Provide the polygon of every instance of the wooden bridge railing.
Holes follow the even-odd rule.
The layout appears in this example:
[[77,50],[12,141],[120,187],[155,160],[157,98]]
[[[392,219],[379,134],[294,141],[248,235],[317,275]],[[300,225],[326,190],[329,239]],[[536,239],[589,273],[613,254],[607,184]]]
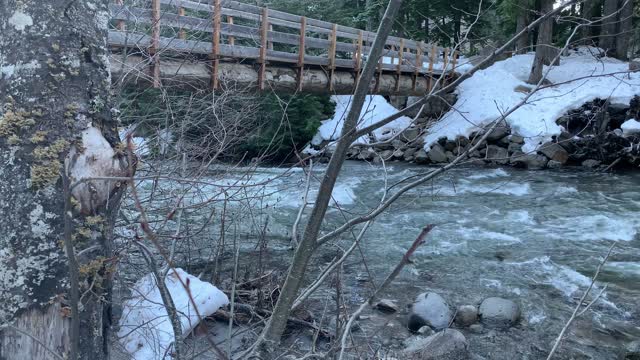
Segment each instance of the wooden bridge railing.
[[[150,8],[123,4],[121,0],[111,5],[112,18],[115,26],[109,31],[109,46],[141,49],[150,59],[150,71],[154,86],[160,86],[159,55],[178,57],[205,55],[211,62],[211,86],[218,88],[218,66],[221,59],[249,60],[259,64],[258,88],[264,89],[264,76],[266,64],[270,62],[287,64],[298,69],[298,90],[302,88],[302,72],[305,67],[318,66],[325,68],[329,75],[329,91],[331,91],[333,74],[338,69],[359,72],[362,68],[376,34],[371,32],[229,0],[209,0],[214,3],[206,3],[184,0],[150,0]],[[458,54],[437,46],[402,38],[390,36],[386,42],[383,57],[379,62],[377,75],[392,72],[398,76],[407,75],[414,77],[414,88],[417,77],[439,75],[443,69],[454,69]]]

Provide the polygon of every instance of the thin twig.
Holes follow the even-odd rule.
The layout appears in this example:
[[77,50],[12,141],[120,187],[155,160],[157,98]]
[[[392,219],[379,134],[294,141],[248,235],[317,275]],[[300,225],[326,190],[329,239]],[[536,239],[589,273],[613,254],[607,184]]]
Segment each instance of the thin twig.
[[579,313],[580,308],[593,287],[600,272],[602,268],[610,256],[617,242],[613,242],[604,258],[598,266],[589,286],[579,301],[573,312],[571,316],[559,334],[555,342],[553,347],[548,356],[547,360],[553,359],[552,358],[559,346],[566,332],[572,323],[578,316],[583,314],[600,296],[599,294],[583,311]]

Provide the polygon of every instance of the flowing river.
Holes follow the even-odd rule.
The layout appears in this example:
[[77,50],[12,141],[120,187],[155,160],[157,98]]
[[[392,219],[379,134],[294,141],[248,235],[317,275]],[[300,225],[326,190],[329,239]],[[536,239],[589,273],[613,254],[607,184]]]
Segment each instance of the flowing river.
[[[486,328],[480,332],[462,331],[470,342],[470,350],[477,359],[543,359],[589,284],[599,264],[615,241],[612,253],[602,270],[587,302],[600,295],[594,305],[571,325],[557,358],[588,359],[619,359],[628,344],[640,337],[640,174],[605,174],[572,170],[528,171],[506,168],[487,168],[471,167],[454,169],[433,181],[411,190],[375,220],[362,241],[362,255],[357,251],[344,267],[345,297],[354,305],[361,303],[371,292],[370,284],[363,280],[371,273],[377,284],[393,269],[424,226],[433,223],[434,229],[384,296],[401,304],[401,312],[391,317],[373,315],[370,321],[362,321],[364,334],[389,345],[388,337],[400,348],[401,341],[412,335],[401,326],[406,319],[406,306],[421,292],[434,291],[441,295],[453,306],[478,303],[486,297],[497,296],[515,300],[521,306],[522,318],[518,325],[508,330]],[[330,210],[324,228],[330,230],[343,223],[344,219],[363,214],[380,202],[386,184],[391,193],[399,188],[404,180],[426,172],[430,168],[393,163],[384,168],[357,162],[346,162],[332,196],[340,204]],[[301,169],[261,168],[248,180],[242,170],[225,178],[228,183],[263,184],[247,190],[258,197],[269,218],[269,231],[278,261],[290,258],[292,252],[285,250],[292,225],[302,200],[305,176]],[[330,244],[314,261],[314,270],[324,266],[338,251]],[[338,242],[344,250],[353,238],[349,232]],[[332,289],[328,288],[316,295],[318,299],[331,293]],[[320,177],[324,168],[316,165],[313,174]],[[317,188],[317,178],[310,186]],[[310,201],[316,196],[312,189]]]

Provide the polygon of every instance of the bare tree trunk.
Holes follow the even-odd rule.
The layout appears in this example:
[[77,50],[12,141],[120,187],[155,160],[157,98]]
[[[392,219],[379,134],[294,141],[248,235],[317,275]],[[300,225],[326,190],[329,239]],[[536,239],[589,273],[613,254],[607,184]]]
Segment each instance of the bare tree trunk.
[[615,39],[617,18],[615,14],[618,9],[618,0],[604,0],[603,15],[604,19],[602,24],[600,36],[599,41],[599,47],[603,48],[607,55],[615,54],[616,38]]
[[[529,4],[529,0],[520,0],[518,3],[518,10],[516,18],[516,34],[521,32],[522,30],[526,28],[529,21],[529,10],[528,8]],[[529,33],[527,32],[517,39],[516,46],[516,53],[519,54],[526,53],[529,45]]]
[[629,43],[633,29],[632,25],[633,7],[633,0],[620,0],[621,8],[618,16],[619,20],[619,30],[616,39],[616,58],[623,60],[628,60],[628,55]]
[[[531,72],[528,81],[531,84],[537,84],[542,79],[543,67],[545,63],[549,63],[553,58],[549,55],[553,53],[552,48],[553,19],[549,18],[540,24],[538,33],[535,57],[532,66]],[[541,7],[542,14],[545,14],[553,10],[553,0],[542,0]]]
[[[581,16],[583,20],[588,22],[593,21],[599,16],[602,4],[602,0],[587,0],[582,4],[581,11]],[[589,45],[593,44],[597,41],[598,31],[599,27],[596,25],[591,25],[582,27],[582,43]]]
[[393,22],[403,0],[390,0],[380,24],[376,38],[368,56],[367,61],[352,100],[351,108],[344,122],[342,130],[342,135],[331,158],[321,182],[317,198],[315,202],[301,241],[295,253],[293,260],[272,315],[261,336],[263,340],[271,345],[278,343],[285,328],[291,309],[301,285],[310,259],[318,246],[317,238],[327,210],[333,189],[342,166],[346,158],[347,150],[355,139],[354,135],[360,115],[361,110],[366,98],[369,81],[372,77],[377,65],[377,61],[381,55],[383,46],[392,28]]
[[[0,359],[17,360],[75,358],[97,360],[107,359],[110,317],[112,249],[110,241],[114,214],[117,210],[120,194],[113,182],[86,182],[72,189],[76,205],[72,211],[67,241],[73,239],[76,253],[85,250],[78,259],[83,270],[79,284],[69,281],[70,265],[63,247],[65,197],[61,173],[67,168],[72,182],[87,176],[121,175],[124,166],[114,150],[117,142],[116,123],[111,114],[109,91],[110,79],[106,42],[109,13],[107,0],[83,1],[52,0],[45,3],[39,0],[0,0],[0,78],[0,245],[0,323],[9,326],[0,329]],[[73,287],[85,294],[77,317],[71,318],[69,288]],[[83,330],[81,336],[72,336],[80,326]]]

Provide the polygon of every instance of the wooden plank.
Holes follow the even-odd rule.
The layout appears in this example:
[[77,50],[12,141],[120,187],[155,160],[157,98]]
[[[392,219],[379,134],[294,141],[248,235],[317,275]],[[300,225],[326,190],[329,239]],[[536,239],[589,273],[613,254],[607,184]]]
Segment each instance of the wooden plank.
[[[258,21],[261,15],[261,7],[242,3],[235,1],[225,0],[222,9],[223,15],[230,15]],[[270,10],[270,24],[289,27],[299,30],[301,18],[300,16],[274,10]],[[160,0],[162,4],[169,5],[175,7],[181,6],[182,7],[200,11],[213,12],[212,6],[208,4],[185,0]],[[314,19],[307,19],[307,30],[325,34],[331,34],[334,24],[325,21]],[[352,40],[356,40],[360,30],[350,27],[338,25],[337,30],[338,37],[346,38]],[[419,44],[416,41],[405,39],[405,47],[416,51]],[[398,46],[402,38],[389,36],[386,44]],[[371,43],[377,34],[373,32],[365,31],[363,34]]]
[[[181,16],[163,11],[162,16],[163,26],[167,26],[192,30],[213,33],[213,28],[211,19],[205,19],[189,16]],[[125,20],[132,16],[136,19],[138,23],[152,23],[151,16],[149,10],[132,7],[120,7],[112,5],[113,18]],[[256,40],[259,35],[259,28],[222,23],[222,35],[253,39]],[[275,31],[269,31],[268,40],[274,43],[283,43],[291,45],[296,45],[299,43],[298,34],[294,34]],[[313,37],[307,37],[306,42],[308,48],[328,49],[330,44],[329,40],[321,39]],[[337,51],[348,52],[355,52],[355,44],[338,41],[336,44]],[[369,46],[363,46],[362,51],[363,54],[369,51]],[[388,55],[396,55],[398,52],[389,50]],[[307,25],[307,32],[313,32],[312,28]],[[413,57],[413,54],[405,53],[405,57]],[[338,30],[336,34],[338,38],[342,37]],[[226,14],[223,7],[222,15],[231,16]],[[331,35],[331,31],[327,31],[327,35]],[[295,28],[299,30],[299,23]],[[270,19],[270,24],[275,20]],[[257,16],[255,19],[260,20]],[[353,39],[357,40],[357,36]]]
[[213,25],[212,43],[211,60],[211,86],[214,91],[219,88],[218,80],[219,54],[220,39],[221,15],[221,0],[214,0]]
[[[205,55],[210,55],[212,51],[212,42],[208,41],[186,40],[171,38],[160,37],[159,46],[163,55],[170,56],[183,56],[184,54]],[[122,32],[110,30],[108,39],[109,45],[113,47],[127,47],[132,49],[145,48],[149,47],[151,43],[151,38],[149,35],[132,32]],[[255,60],[259,63],[260,53],[260,48],[237,45],[219,44],[219,59],[230,58],[240,60]],[[289,53],[269,50],[265,56],[267,61],[271,61],[285,63],[289,63],[294,65],[298,63],[299,54],[295,53]],[[325,56],[314,56],[306,54],[304,58],[304,64],[312,66],[329,66],[329,59]],[[335,58],[335,68],[354,69],[353,59],[341,59]],[[397,65],[379,63],[377,71],[381,72],[386,71],[396,71]],[[402,73],[411,73],[415,71],[415,66],[411,65],[402,65]],[[439,74],[440,70],[432,71],[435,74]]]
[[306,17],[303,16],[301,19],[301,23],[299,39],[298,54],[298,60],[297,67],[298,65],[297,79],[297,83],[296,87],[297,91],[302,91],[303,84],[304,66],[304,60],[306,53],[305,38],[306,40]]
[[433,73],[433,67],[435,59],[437,49],[436,46],[432,46],[429,60],[428,75],[429,76],[428,83],[428,91],[431,91],[432,87]]
[[160,0],[152,0],[152,35],[151,44],[149,48],[149,55],[151,60],[150,64],[151,64],[150,70],[152,79],[153,79],[152,83],[154,88],[158,88],[161,86],[160,77],[160,58],[158,53],[159,51],[160,27]]
[[258,62],[260,63],[260,68],[258,78],[258,87],[260,90],[264,90],[264,78],[266,66],[267,44],[267,37],[268,33],[269,21],[268,9],[266,8],[262,8],[261,29],[260,39],[261,39],[260,53],[260,57]]
[[336,53],[337,31],[337,24],[334,23],[332,33],[330,39],[330,45],[328,53],[330,74],[329,72],[329,91],[332,92],[334,88],[333,83],[335,70],[336,58]]

